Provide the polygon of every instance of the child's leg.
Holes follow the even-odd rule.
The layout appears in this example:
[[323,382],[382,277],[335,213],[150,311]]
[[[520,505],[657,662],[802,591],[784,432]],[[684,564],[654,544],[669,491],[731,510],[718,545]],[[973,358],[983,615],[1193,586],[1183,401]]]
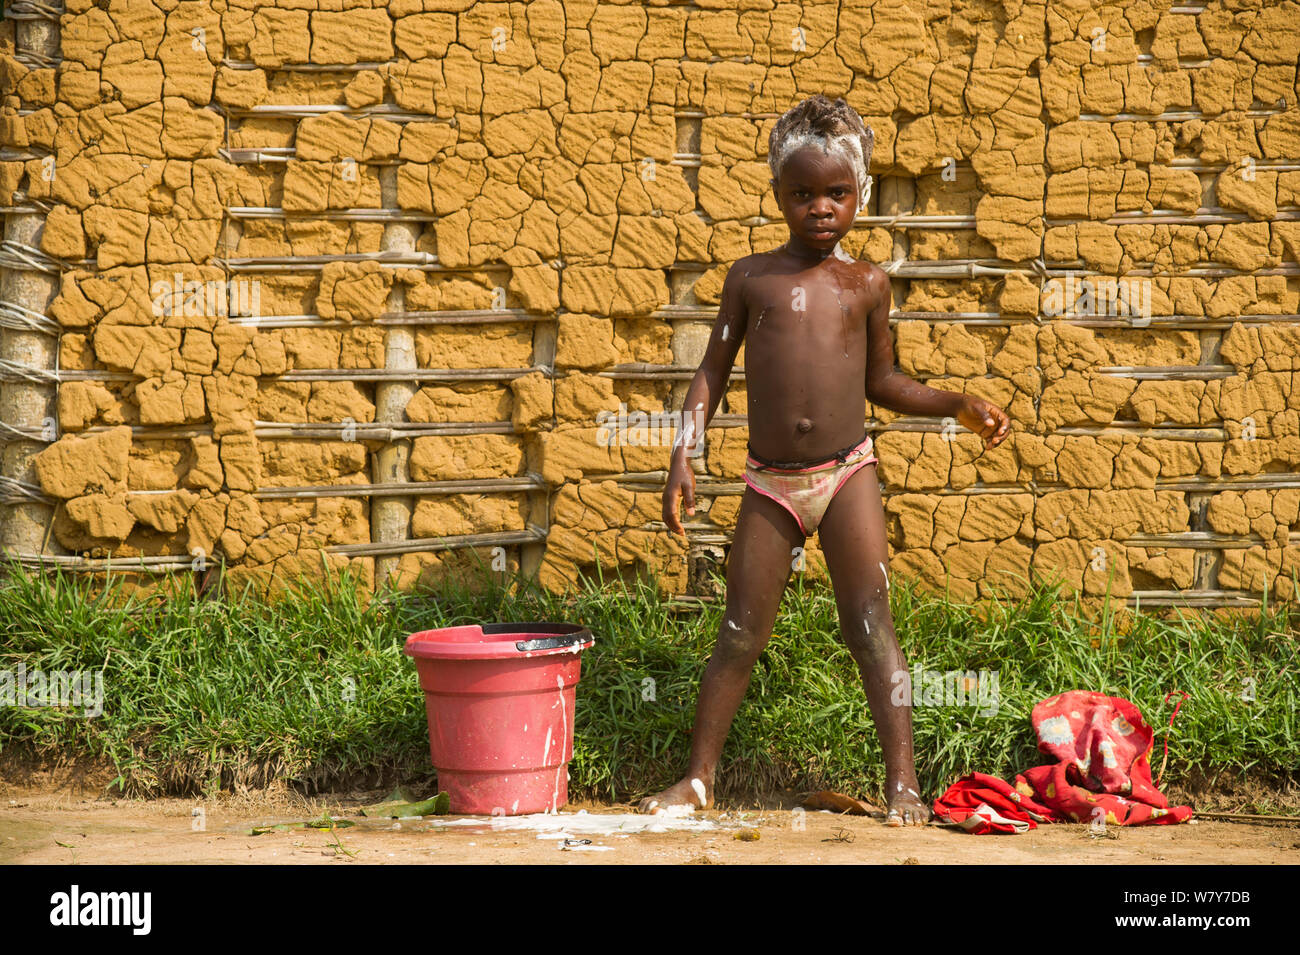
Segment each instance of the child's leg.
[[886,762],[886,791],[890,824],[924,824],[931,814],[921,797],[914,766],[910,692],[902,705],[895,705],[896,674],[907,674],[906,660],[897,642],[889,606],[886,573],[888,552],[882,504],[875,464],[864,466],[844,483],[826,511],[817,531],[835,591],[842,636],[857,662]]
[[653,812],[675,806],[706,808],[712,805],[714,772],[733,719],[747,689],[753,666],[769,639],[794,559],[794,550],[806,541],[792,515],[772,500],[747,487],[743,497],[727,567],[726,608],[713,652],[702,679],[696,712],[689,769],[682,781],[641,801],[641,812]]

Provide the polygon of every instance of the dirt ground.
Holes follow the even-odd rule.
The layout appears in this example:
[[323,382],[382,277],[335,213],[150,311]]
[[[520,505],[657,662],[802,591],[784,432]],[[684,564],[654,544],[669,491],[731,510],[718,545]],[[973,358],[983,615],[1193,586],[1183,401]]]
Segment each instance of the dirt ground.
[[[418,820],[367,820],[350,812],[383,798],[384,792],[351,793],[308,799],[290,792],[266,792],[242,796],[223,794],[213,799],[127,800],[69,788],[34,788],[0,783],[0,864],[66,864],[243,863],[356,865],[393,863],[726,864],[829,863],[912,864],[996,863],[1013,864],[1300,864],[1300,826],[1272,824],[1255,825],[1202,820],[1183,825],[1109,829],[1105,836],[1093,836],[1086,825],[1046,825],[1023,835],[975,837],[950,828],[890,829],[879,818],[775,809],[708,811],[665,824],[709,828],[616,832],[617,825],[646,826],[646,819],[624,805],[572,803],[554,817],[528,823],[550,829],[506,829],[485,817],[441,817]],[[357,825],[333,831],[300,829],[249,835],[250,828],[319,818],[325,811]]]

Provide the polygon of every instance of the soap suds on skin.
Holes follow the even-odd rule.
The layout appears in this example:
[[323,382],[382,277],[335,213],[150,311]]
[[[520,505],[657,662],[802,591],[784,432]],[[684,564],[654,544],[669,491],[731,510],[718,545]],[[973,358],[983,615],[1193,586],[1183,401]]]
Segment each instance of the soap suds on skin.
[[677,438],[674,443],[674,449],[683,445],[691,441],[694,436],[694,423],[689,420],[679,432]]
[[705,788],[702,782],[697,778],[692,778],[690,782],[691,786],[699,800],[701,808],[707,804],[707,797]]

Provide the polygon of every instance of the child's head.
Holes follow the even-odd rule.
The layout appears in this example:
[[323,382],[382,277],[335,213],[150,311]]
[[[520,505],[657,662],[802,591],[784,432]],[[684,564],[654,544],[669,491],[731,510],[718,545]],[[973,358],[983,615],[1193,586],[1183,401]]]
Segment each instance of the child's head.
[[797,104],[779,118],[770,135],[768,157],[774,184],[780,181],[782,171],[790,157],[799,150],[810,146],[818,148],[825,154],[838,156],[848,163],[856,178],[858,193],[857,213],[866,207],[871,191],[871,178],[867,173],[874,143],[874,134],[852,107],[842,98],[832,101],[823,95],[817,94]]

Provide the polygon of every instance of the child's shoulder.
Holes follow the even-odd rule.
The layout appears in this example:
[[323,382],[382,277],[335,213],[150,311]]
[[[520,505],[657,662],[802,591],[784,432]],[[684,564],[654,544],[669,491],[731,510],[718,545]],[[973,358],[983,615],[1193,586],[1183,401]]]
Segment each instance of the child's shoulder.
[[754,280],[774,273],[773,265],[777,256],[772,252],[761,252],[746,255],[734,261],[727,270],[724,279],[724,287],[729,288],[742,297],[748,295]]
[[779,249],[763,252],[753,253],[744,256],[733,262],[728,271],[732,275],[742,278],[762,274],[772,266],[779,257]]
[[867,259],[855,258],[844,253],[835,255],[847,266],[860,274],[863,278],[873,282],[889,281],[888,275],[882,267]]
[[[728,269],[727,279],[732,282],[743,283],[748,278],[768,275],[785,256],[782,247],[768,251],[753,253],[737,259]],[[846,267],[861,275],[868,288],[889,287],[890,280],[887,272],[880,266],[866,259],[857,259],[845,254],[835,255],[842,267]]]
[[841,250],[837,250],[835,256],[840,266],[848,269],[860,277],[862,287],[873,293],[877,293],[890,290],[891,284],[889,276],[885,269],[867,259],[854,258]]

